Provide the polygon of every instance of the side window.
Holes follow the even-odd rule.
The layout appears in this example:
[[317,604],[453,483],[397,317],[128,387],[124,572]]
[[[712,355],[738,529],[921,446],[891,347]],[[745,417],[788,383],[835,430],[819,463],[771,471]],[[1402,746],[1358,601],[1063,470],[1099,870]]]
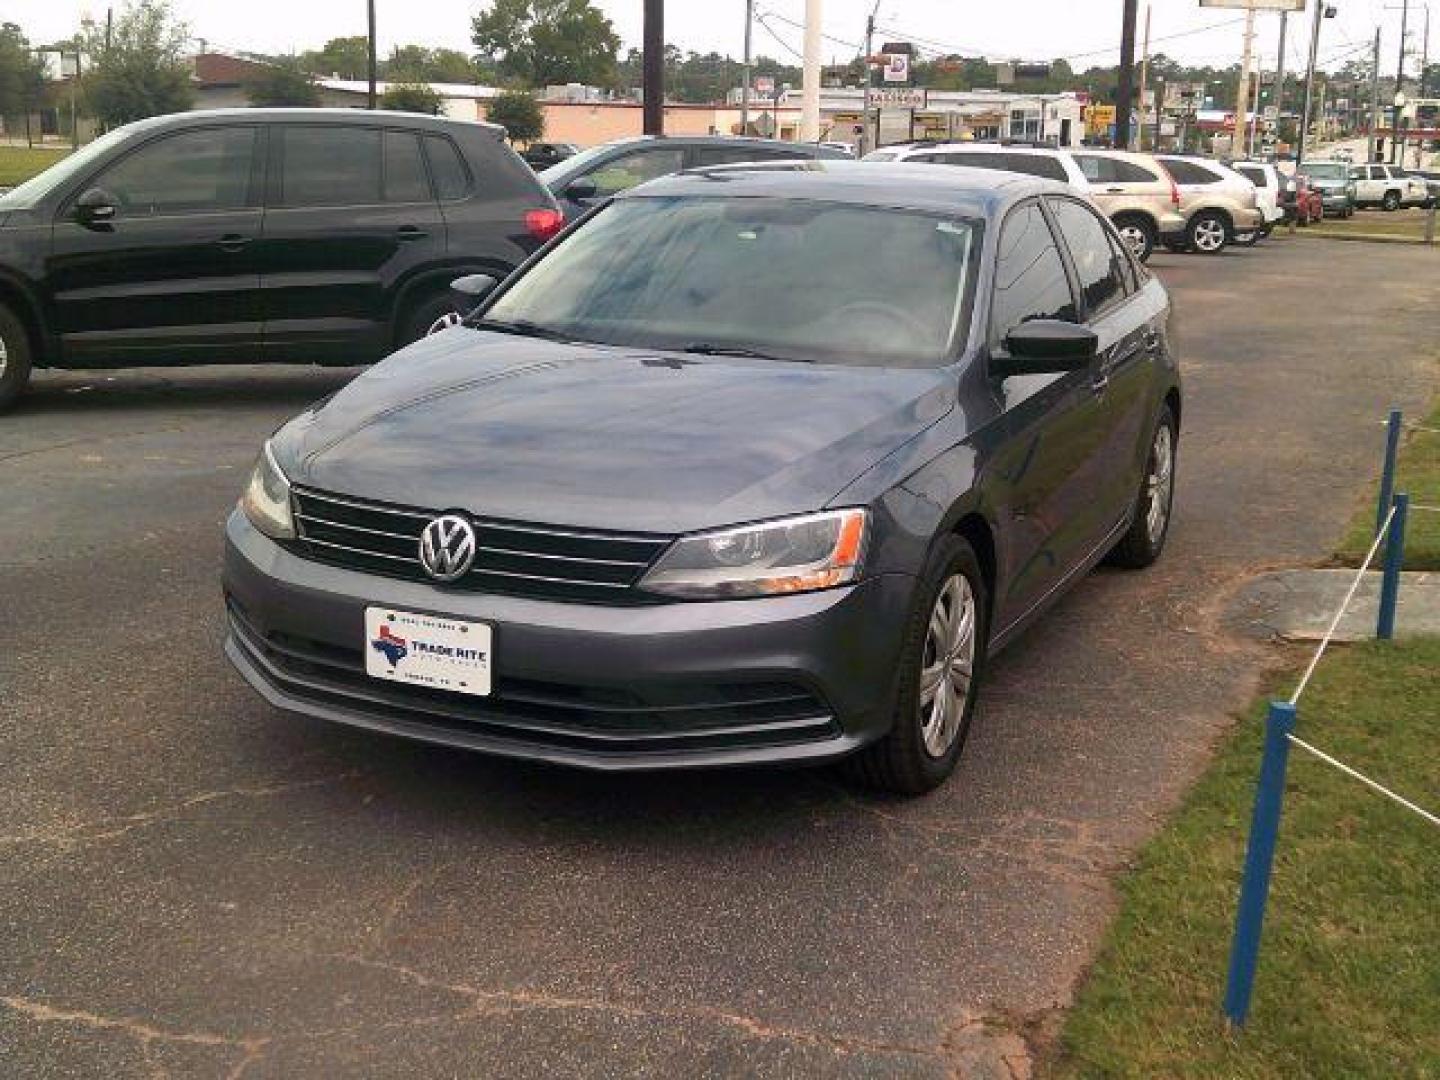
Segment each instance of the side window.
[[178,133],[151,143],[125,157],[97,176],[91,185],[106,189],[117,201],[117,217],[131,218],[240,209],[248,206],[257,128],[247,127],[213,128]]
[[1116,179],[1113,160],[1095,155],[1077,154],[1075,159],[1086,179],[1092,183],[1108,182]]
[[1096,214],[1078,202],[1052,199],[1050,204],[1075,267],[1089,315],[1093,317],[1123,297],[1125,291],[1122,268],[1108,238],[1107,231]]
[[424,140],[425,149],[439,200],[450,201],[464,198],[470,189],[470,175],[455,145],[447,138],[439,135],[425,135]]
[[1114,169],[1113,177],[1114,181],[1124,183],[1141,183],[1148,184],[1160,182],[1162,178],[1151,170],[1130,162],[1113,160],[1109,162]]
[[1077,320],[1076,308],[1069,281],[1053,235],[1038,204],[1032,203],[1016,208],[1006,219],[1000,234],[990,326],[991,348],[1001,346],[1009,332],[1022,323],[1038,319]]
[[1104,230],[1112,251],[1113,258],[1121,274],[1124,292],[1128,295],[1138,291],[1142,283],[1137,266],[1130,253],[1112,229],[1108,228]]
[[1383,166],[1369,166],[1369,178],[1373,180],[1384,180],[1388,177]]
[[1207,185],[1219,183],[1220,177],[1202,166],[1192,162],[1175,159],[1163,159],[1162,162],[1177,184],[1194,185]]
[[612,196],[652,179],[678,172],[683,168],[683,151],[679,149],[647,149],[620,156],[602,164],[587,175],[596,183],[598,197]]
[[1043,154],[1019,154],[1011,153],[1005,155],[1007,168],[1015,172],[1042,178],[1065,182],[1068,178],[1063,166],[1058,160]]
[[1235,167],[1237,172],[1249,180],[1258,188],[1268,188],[1268,177],[1266,171],[1258,167],[1241,165]]
[[696,167],[709,167],[721,165],[751,163],[784,160],[800,160],[804,158],[803,154],[775,150],[766,148],[727,147],[723,146],[702,146],[694,150]]
[[380,130],[356,127],[282,124],[276,128],[281,147],[280,204],[287,207],[373,205],[381,202],[382,176],[381,134]]
[[387,131],[383,135],[383,189],[385,202],[402,203],[427,202],[432,200],[430,186],[421,157],[420,145],[416,133]]
[[995,170],[1005,170],[1009,168],[1003,155],[998,153],[982,152],[954,152],[952,153],[937,153],[929,155],[924,159],[945,164]]

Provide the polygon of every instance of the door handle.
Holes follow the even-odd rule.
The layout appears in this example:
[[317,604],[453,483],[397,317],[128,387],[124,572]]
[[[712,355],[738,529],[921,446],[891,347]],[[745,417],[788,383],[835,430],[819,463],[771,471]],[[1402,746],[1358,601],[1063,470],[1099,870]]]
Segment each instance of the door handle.
[[425,231],[413,225],[399,227],[396,232],[396,238],[400,241],[404,242],[418,240],[426,238],[429,234]]
[[1106,189],[1106,192],[1112,194],[1121,194],[1126,190],[1120,186],[1111,186]]
[[223,236],[217,241],[217,245],[226,252],[238,252],[248,245],[252,238],[238,234],[232,233]]

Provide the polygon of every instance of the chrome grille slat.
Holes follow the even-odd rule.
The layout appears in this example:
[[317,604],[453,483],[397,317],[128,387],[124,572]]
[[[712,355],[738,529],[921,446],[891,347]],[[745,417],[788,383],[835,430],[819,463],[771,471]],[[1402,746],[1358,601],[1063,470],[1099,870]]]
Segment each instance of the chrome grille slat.
[[300,521],[321,525],[326,527],[346,530],[387,537],[392,539],[418,542],[417,535],[394,533],[330,520],[307,514],[300,513],[294,516]]
[[551,560],[598,565],[644,567],[649,565],[648,561],[638,560],[603,559],[535,552],[481,545],[477,548],[478,552],[525,558]]

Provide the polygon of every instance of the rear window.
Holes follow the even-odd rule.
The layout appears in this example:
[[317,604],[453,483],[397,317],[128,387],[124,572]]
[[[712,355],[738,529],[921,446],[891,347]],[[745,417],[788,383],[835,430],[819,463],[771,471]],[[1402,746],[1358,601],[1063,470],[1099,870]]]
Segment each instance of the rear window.
[[1042,178],[1065,182],[1068,178],[1063,166],[1057,159],[1041,154],[1006,154],[1007,167],[1012,171]]

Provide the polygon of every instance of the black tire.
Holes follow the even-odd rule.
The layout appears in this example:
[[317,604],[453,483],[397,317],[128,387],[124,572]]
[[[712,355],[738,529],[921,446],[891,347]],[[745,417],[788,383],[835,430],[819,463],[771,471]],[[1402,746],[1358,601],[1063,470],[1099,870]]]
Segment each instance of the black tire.
[[428,335],[440,320],[446,316],[458,314],[448,292],[437,292],[423,295],[411,305],[401,325],[397,336],[396,349],[401,348]]
[[1229,219],[1225,214],[1215,211],[1201,210],[1192,216],[1186,227],[1186,238],[1188,249],[1199,254],[1208,255],[1218,254],[1233,241],[1234,235]]
[[1397,211],[1400,207],[1401,198],[1399,191],[1391,190],[1385,193],[1381,205],[1383,210],[1387,212],[1392,212]]
[[[1168,405],[1163,407],[1154,429],[1145,469],[1136,498],[1134,518],[1126,533],[1108,555],[1107,562],[1123,568],[1142,569],[1154,563],[1163,551],[1173,515],[1174,480],[1178,461],[1178,429],[1173,413]],[[1155,500],[1156,450],[1162,428],[1168,431],[1169,461],[1168,483],[1164,488],[1165,502],[1162,521],[1158,531],[1151,528],[1150,512]]]
[[[967,540],[950,534],[937,542],[916,590],[892,693],[892,729],[881,739],[845,761],[846,771],[855,779],[872,788],[907,795],[921,795],[941,785],[954,770],[968,735],[985,667],[989,628],[989,595],[980,564]],[[974,649],[970,679],[953,739],[943,754],[937,757],[926,747],[921,710],[921,674],[925,663],[932,617],[943,588],[955,575],[962,575],[969,584],[974,603]]]
[[29,383],[32,370],[33,359],[30,339],[24,324],[8,307],[0,304],[0,412],[7,410],[17,401]]
[[1113,218],[1113,223],[1137,259],[1144,264],[1152,255],[1158,239],[1156,225],[1143,215],[1122,213]]

